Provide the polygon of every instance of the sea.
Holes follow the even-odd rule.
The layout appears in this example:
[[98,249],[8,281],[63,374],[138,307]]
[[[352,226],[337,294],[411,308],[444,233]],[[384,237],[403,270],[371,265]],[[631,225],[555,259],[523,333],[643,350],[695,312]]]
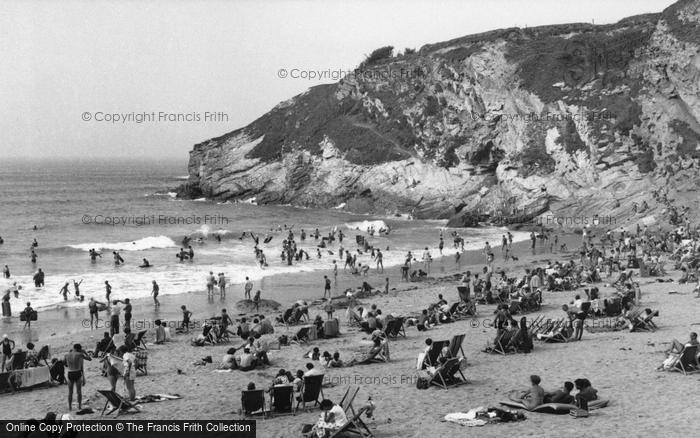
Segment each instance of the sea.
[[[4,241],[0,248],[0,266],[8,265],[11,279],[1,279],[0,288],[4,291],[15,282],[22,287],[19,299],[12,298],[14,309],[22,308],[27,300],[38,311],[63,307],[86,306],[74,296],[73,280],[80,282],[81,295],[104,301],[106,280],[113,286],[112,299],[150,297],[153,279],[159,284],[161,296],[194,292],[205,294],[208,272],[223,273],[233,289],[248,277],[256,283],[269,276],[301,272],[315,272],[330,269],[334,260],[342,267],[338,240],[317,252],[319,241],[311,235],[317,227],[323,237],[333,230],[341,230],[346,236],[342,244],[346,250],[357,252],[356,236],[363,236],[372,246],[383,249],[385,267],[402,264],[410,250],[419,258],[427,246],[434,258],[439,256],[438,245],[440,233],[444,234],[446,256],[454,256],[452,231],[458,232],[465,240],[465,250],[483,248],[487,240],[493,247],[500,244],[506,228],[447,229],[445,220],[413,220],[405,215],[356,215],[339,208],[325,210],[287,206],[256,205],[254,199],[237,202],[218,202],[204,199],[186,200],[175,198],[175,188],[187,179],[187,161],[104,160],[100,161],[38,160],[5,161],[0,168],[0,236]],[[281,258],[281,244],[291,227],[298,245],[310,254],[310,258],[289,266]],[[240,238],[244,231],[260,237],[260,247],[266,255],[268,266],[262,268],[257,262],[252,237]],[[181,261],[176,257],[185,236],[190,236],[195,255],[193,260]],[[39,267],[45,272],[45,287],[35,288],[32,278]],[[374,265],[369,253],[358,254],[358,263]],[[388,235],[368,234],[369,227],[390,229]],[[59,293],[65,282],[71,283],[67,302]],[[103,256],[93,262],[88,255],[91,248],[99,251]],[[515,241],[527,240],[528,233],[513,232]],[[125,263],[114,264],[113,251],[119,251]],[[275,291],[265,290],[264,297],[275,300]],[[150,262],[151,268],[139,268],[144,258]],[[302,228],[307,234],[306,241],[299,240]],[[31,248],[37,255],[36,264],[31,261]],[[263,243],[264,237],[271,237],[270,243]]]

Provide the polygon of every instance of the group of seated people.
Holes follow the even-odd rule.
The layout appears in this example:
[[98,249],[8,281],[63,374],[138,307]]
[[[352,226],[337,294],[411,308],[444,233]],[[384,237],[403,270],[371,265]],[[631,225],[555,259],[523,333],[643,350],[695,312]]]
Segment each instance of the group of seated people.
[[222,359],[219,369],[228,369],[244,371],[250,371],[258,367],[269,365],[270,363],[267,353],[269,348],[266,341],[262,338],[260,334],[256,334],[255,336],[251,336],[243,346],[229,348]]
[[[559,403],[575,405],[582,409],[588,410],[588,403],[598,399],[597,390],[593,388],[589,380],[584,378],[576,379],[573,383],[568,381],[564,383],[563,387],[554,391],[547,392],[540,386],[541,378],[537,375],[530,375],[530,381],[531,385],[529,389],[522,391],[515,391],[508,395],[511,401],[521,402],[526,410],[532,410],[541,405],[547,403]],[[574,388],[578,391],[575,395],[571,394]]]

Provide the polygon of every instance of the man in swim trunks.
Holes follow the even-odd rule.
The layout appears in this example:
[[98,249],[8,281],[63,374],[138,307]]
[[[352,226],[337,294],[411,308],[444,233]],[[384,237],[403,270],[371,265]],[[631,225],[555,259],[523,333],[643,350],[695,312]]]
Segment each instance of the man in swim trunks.
[[544,390],[539,385],[541,381],[540,377],[536,375],[531,375],[530,380],[532,385],[529,390],[527,390],[519,394],[514,394],[510,396],[510,399],[517,402],[521,402],[527,410],[531,410],[544,403]]
[[82,410],[82,387],[84,384],[83,361],[86,360],[91,361],[91,358],[83,352],[80,344],[75,344],[72,350],[64,356],[64,360],[68,373],[67,372],[68,382],[68,399],[69,411],[72,411],[73,388],[75,385],[76,389],[78,402],[78,409]]

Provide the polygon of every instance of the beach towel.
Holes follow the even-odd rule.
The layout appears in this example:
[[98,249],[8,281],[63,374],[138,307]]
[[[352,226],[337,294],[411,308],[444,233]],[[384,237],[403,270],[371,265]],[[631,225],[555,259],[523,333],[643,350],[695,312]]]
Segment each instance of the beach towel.
[[476,411],[471,409],[468,413],[463,413],[459,412],[447,414],[444,418],[445,421],[456,423],[465,426],[473,427],[476,426],[483,426],[488,424],[486,420],[476,419],[476,414],[472,411]]
[[160,402],[164,401],[182,399],[182,397],[178,394],[150,394],[147,395],[136,397],[136,403],[145,403]]
[[[562,415],[569,414],[572,409],[579,409],[576,405],[561,403],[547,403],[538,406],[531,410],[531,412],[544,413]],[[603,408],[607,406],[610,400],[595,400],[588,403],[588,410],[593,410]],[[500,404],[511,407],[521,409],[527,409],[523,403],[509,400],[499,402]]]

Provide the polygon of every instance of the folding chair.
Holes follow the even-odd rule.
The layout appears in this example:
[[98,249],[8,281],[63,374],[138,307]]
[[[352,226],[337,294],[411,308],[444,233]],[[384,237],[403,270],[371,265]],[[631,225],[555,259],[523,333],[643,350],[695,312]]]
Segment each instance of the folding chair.
[[646,331],[653,332],[658,328],[653,321],[654,317],[659,315],[659,310],[650,312],[647,316],[642,316],[641,314],[637,315],[634,319],[630,319],[631,326],[630,327],[630,332],[639,331]]
[[136,359],[134,365],[136,370],[141,372],[145,375],[148,375],[147,366],[148,356],[148,352],[144,350],[134,352]]
[[305,376],[303,379],[302,394],[297,399],[296,409],[298,409],[300,404],[304,410],[307,410],[306,404],[313,402],[313,407],[320,406],[320,402],[323,398],[323,394],[322,387],[324,375],[316,375],[314,376]]
[[433,341],[430,348],[425,356],[424,361],[422,368],[426,368],[428,366],[437,366],[439,357],[440,357],[443,348],[449,344],[449,341]]
[[[459,364],[460,360],[457,358],[449,358],[442,364],[436,370],[430,381],[431,385],[435,385],[447,390],[450,387],[468,383],[460,368]],[[456,375],[458,372],[462,379]]]
[[111,404],[113,409],[106,413],[109,415],[114,411],[118,411],[116,417],[117,417],[122,413],[137,413],[141,412],[139,408],[134,404],[124,398],[120,395],[114,391],[108,390],[99,390],[97,391],[106,398],[106,402],[102,411],[101,416],[105,415],[105,410],[107,409],[107,405]]
[[343,409],[348,417],[351,411],[353,417],[357,415],[352,404],[356,396],[360,389],[360,386],[350,386],[346,391],[340,403],[340,405]]
[[302,327],[297,333],[297,334],[292,337],[289,343],[306,344],[309,342],[309,335],[310,327]]
[[680,372],[685,375],[692,374],[700,372],[700,365],[697,358],[698,354],[698,345],[690,346],[686,345],[681,352],[674,366],[668,370]]
[[261,415],[264,419],[268,413],[265,409],[265,401],[264,390],[245,390],[241,392],[241,412],[246,417]]
[[281,415],[294,415],[294,404],[293,406],[294,398],[293,394],[294,392],[294,386],[290,384],[288,385],[277,385],[272,387],[270,393],[270,407],[269,412],[270,416]]
[[462,357],[466,357],[462,347],[463,342],[467,334],[462,334],[460,335],[455,335],[451,340],[449,345],[450,353],[450,357],[457,357],[461,351]]
[[394,338],[398,338],[399,336],[406,337],[404,322],[404,318],[396,318],[387,322],[386,327],[384,331],[387,337]]
[[146,345],[145,340],[144,338],[147,332],[147,330],[143,330],[138,332],[136,337],[134,341],[134,343],[137,349],[143,349],[147,350],[148,349]]
[[358,435],[361,438],[371,438],[374,436],[366,424],[362,421],[361,417],[369,408],[363,407],[358,413],[351,418],[348,418],[348,422],[330,437],[333,438],[344,436],[348,436],[350,434]]

